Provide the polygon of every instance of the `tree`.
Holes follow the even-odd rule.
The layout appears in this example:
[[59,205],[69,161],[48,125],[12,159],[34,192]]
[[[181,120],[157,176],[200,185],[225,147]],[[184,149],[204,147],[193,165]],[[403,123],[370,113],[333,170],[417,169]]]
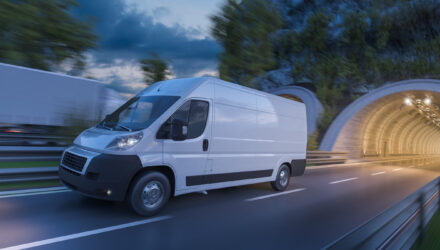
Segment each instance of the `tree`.
[[161,81],[168,79],[171,75],[171,72],[169,67],[168,64],[155,53],[152,53],[150,57],[145,59],[140,60],[141,67],[144,73],[146,83],[149,85],[156,82]]
[[282,23],[281,18],[273,5],[265,0],[228,0],[219,13],[211,17],[213,23],[212,34],[220,43],[224,47],[224,52],[220,53],[219,76],[223,79],[235,82],[242,85],[251,86],[251,81],[258,76],[263,74],[268,71],[277,67],[277,62],[271,35],[282,27]]
[[431,78],[440,79],[440,1],[424,0],[316,0],[302,1],[280,0],[237,1],[229,0],[218,15],[213,17],[213,34],[225,50],[220,56],[219,74],[222,78],[244,84],[252,82],[252,78],[276,71],[281,67],[291,69],[291,78],[295,81],[307,81],[314,85],[317,95],[324,107],[324,114],[320,122],[319,128],[322,135],[335,116],[346,106],[364,92],[389,82],[414,78]]
[[93,33],[90,23],[77,20],[70,14],[69,10],[78,4],[73,0],[47,0],[43,1],[25,0],[4,0],[0,2],[0,59],[2,62],[45,70],[49,70],[68,59],[75,69],[82,69],[85,63],[83,53],[88,49],[95,47],[97,38]]

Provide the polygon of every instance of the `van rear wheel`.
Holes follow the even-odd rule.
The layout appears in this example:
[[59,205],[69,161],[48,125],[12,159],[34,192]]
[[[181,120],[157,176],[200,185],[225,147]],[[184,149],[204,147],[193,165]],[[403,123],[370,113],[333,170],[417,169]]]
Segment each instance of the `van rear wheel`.
[[276,180],[271,182],[271,185],[274,190],[279,191],[284,191],[287,187],[289,185],[290,179],[290,168],[285,164],[283,164],[279,169],[276,179]]
[[167,177],[163,174],[159,172],[148,172],[135,179],[134,183],[133,183],[128,196],[128,201],[133,210],[140,215],[145,216],[151,216],[157,214],[164,206],[167,202],[170,196],[170,183]]

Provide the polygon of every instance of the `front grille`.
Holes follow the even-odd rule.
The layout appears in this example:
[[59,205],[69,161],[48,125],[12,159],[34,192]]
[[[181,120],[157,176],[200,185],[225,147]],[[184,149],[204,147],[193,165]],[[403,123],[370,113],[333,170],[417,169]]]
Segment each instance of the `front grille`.
[[69,152],[65,152],[62,162],[63,165],[69,168],[77,171],[80,172],[82,171],[85,164],[87,160],[87,158],[82,156],[76,155]]

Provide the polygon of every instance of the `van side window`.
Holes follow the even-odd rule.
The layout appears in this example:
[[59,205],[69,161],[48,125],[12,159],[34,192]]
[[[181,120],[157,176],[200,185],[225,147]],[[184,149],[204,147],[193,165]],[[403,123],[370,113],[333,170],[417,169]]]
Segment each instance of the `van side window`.
[[190,139],[199,137],[204,131],[206,124],[208,116],[209,107],[209,103],[205,101],[192,100],[191,103],[189,118],[188,127],[188,132],[187,139]]
[[187,139],[191,139],[196,138],[203,134],[206,124],[208,116],[209,108],[209,103],[205,101],[196,100],[192,100],[184,103],[161,127],[158,132],[156,136],[157,139],[170,139],[170,135],[171,121],[174,119],[178,119],[184,122],[188,126],[188,130]]

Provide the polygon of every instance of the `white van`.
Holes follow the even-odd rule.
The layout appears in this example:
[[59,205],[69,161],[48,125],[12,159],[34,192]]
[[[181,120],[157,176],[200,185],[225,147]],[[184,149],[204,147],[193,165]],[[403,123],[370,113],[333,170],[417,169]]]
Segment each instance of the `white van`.
[[63,153],[59,171],[60,180],[68,187],[95,198],[118,201],[127,200],[137,213],[148,216],[157,213],[165,204],[170,197],[187,193],[262,182],[270,182],[275,190],[282,191],[287,187],[291,176],[303,175],[305,166],[307,136],[305,104],[213,78],[190,78],[170,80],[156,83],[150,86],[109,115],[98,125],[86,130],[75,139],[74,144]]

